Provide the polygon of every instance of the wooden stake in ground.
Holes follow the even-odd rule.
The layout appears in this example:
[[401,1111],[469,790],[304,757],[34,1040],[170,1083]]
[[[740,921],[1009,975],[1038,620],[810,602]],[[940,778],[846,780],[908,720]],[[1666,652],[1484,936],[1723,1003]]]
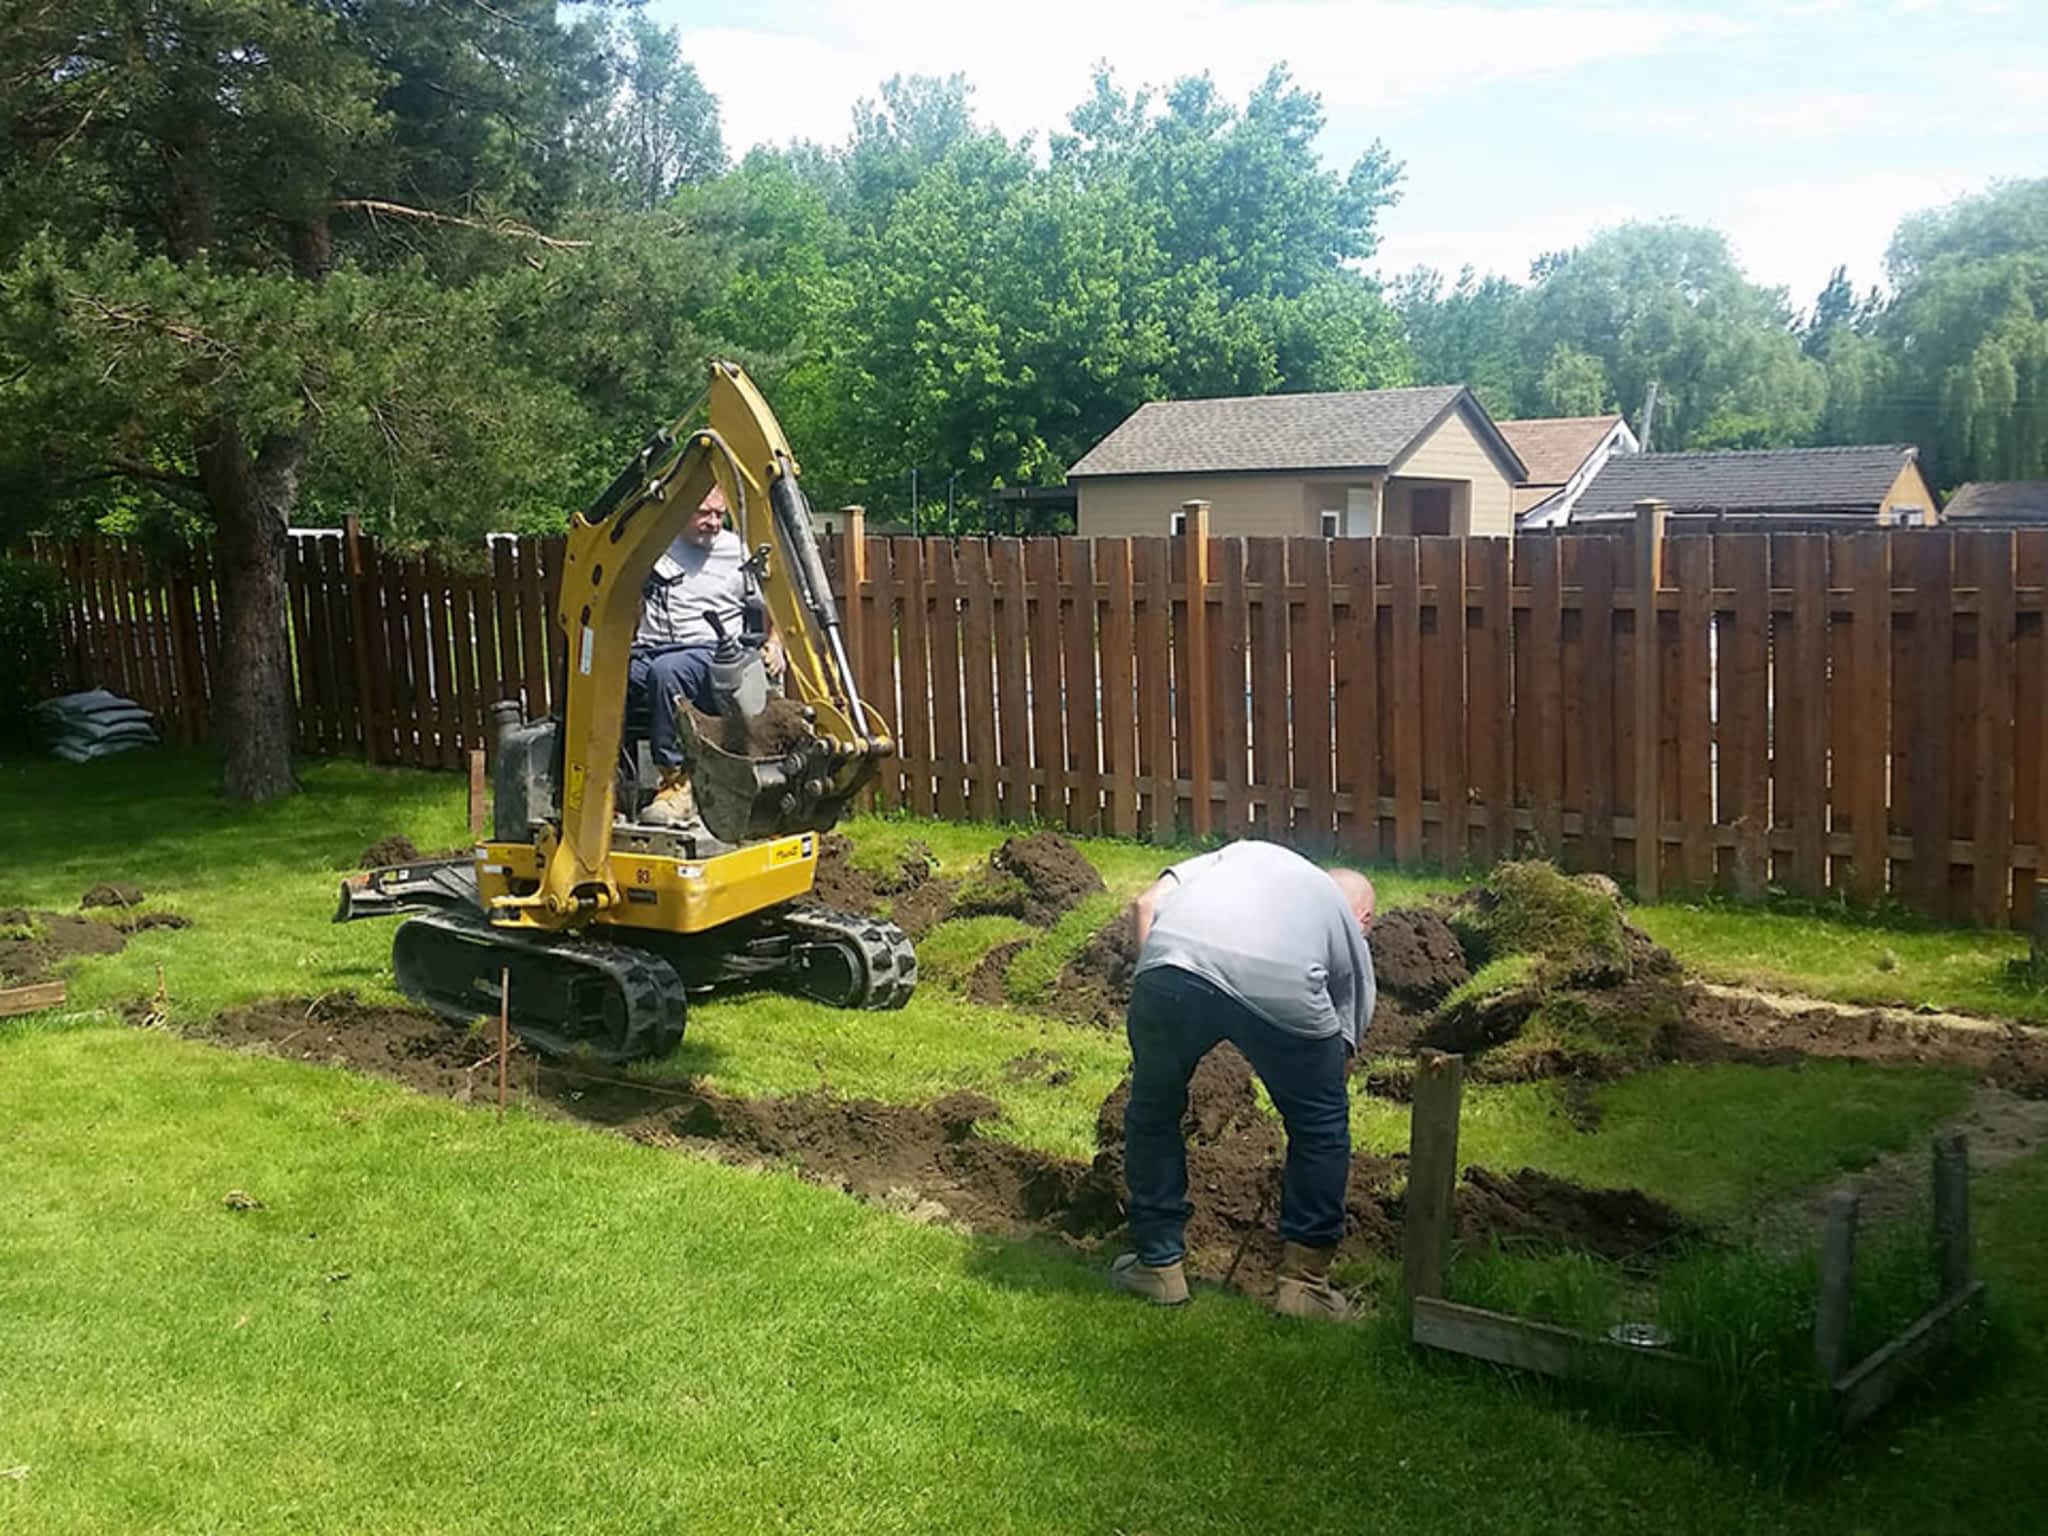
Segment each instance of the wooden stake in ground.
[[498,1117],[502,1121],[507,1101],[507,1073],[509,1042],[509,967],[501,968],[500,1006],[498,1021],[499,1044],[498,1057]]
[[1457,1173],[1457,1149],[1462,1090],[1462,1056],[1425,1050],[1419,1054],[1412,1105],[1410,1154],[1404,1212],[1404,1295],[1411,1307],[1416,1298],[1442,1297],[1451,1237],[1452,1203]]
[[469,830],[472,841],[480,839],[485,829],[487,800],[485,764],[485,752],[477,747],[469,751]]

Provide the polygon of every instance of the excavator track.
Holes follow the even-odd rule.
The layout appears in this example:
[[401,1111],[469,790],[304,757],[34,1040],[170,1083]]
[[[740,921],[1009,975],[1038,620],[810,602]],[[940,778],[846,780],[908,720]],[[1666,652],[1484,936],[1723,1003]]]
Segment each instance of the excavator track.
[[492,927],[479,911],[450,907],[410,916],[394,934],[392,957],[397,986],[406,994],[453,1022],[466,1023],[499,1010],[501,975],[509,978],[509,1024],[521,1039],[548,1055],[584,1051],[612,1065],[668,1053],[683,1038],[687,1008],[684,984],[670,963],[650,951],[580,936],[557,938]]
[[835,1007],[883,1011],[904,1007],[915,989],[918,970],[915,951],[907,935],[893,923],[817,906],[792,908],[783,919],[796,941],[789,967],[779,982],[788,990]]

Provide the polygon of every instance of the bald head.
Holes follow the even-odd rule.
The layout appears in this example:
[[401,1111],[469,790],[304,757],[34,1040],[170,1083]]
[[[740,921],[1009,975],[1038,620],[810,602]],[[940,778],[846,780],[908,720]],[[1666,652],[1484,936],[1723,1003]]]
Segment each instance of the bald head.
[[1375,913],[1376,897],[1373,885],[1365,875],[1358,871],[1346,868],[1334,868],[1326,872],[1344,898],[1363,931],[1370,928]]

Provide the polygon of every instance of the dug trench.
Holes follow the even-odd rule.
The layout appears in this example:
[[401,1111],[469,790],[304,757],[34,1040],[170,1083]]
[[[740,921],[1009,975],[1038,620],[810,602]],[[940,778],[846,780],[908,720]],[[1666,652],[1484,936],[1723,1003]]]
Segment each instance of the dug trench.
[[65,963],[79,957],[119,953],[131,934],[156,929],[180,929],[190,926],[189,919],[172,912],[139,910],[145,898],[140,888],[128,883],[103,883],[90,888],[80,900],[81,910],[103,910],[106,916],[84,916],[74,913],[18,908],[0,909],[0,985],[18,986],[53,978]]
[[[641,1082],[516,1053],[508,1077],[522,1103],[647,1144],[748,1166],[779,1168],[886,1208],[992,1235],[1049,1239],[1088,1253],[1109,1246],[1123,1228],[1123,1084],[1101,1106],[1093,1161],[1063,1158],[988,1134],[1003,1118],[997,1102],[960,1091],[918,1106],[808,1094],[782,1098],[739,1098],[696,1085]],[[1186,1118],[1190,1182],[1189,1264],[1195,1275],[1259,1293],[1269,1289],[1280,1255],[1274,1228],[1283,1145],[1279,1128],[1259,1107],[1249,1065],[1226,1045],[1205,1058],[1191,1087]],[[496,1050],[485,1037],[409,1008],[370,1004],[340,993],[315,1000],[276,1000],[226,1011],[200,1036],[222,1045],[389,1077],[417,1091],[469,1102],[490,1103],[496,1095]],[[1652,1264],[1691,1231],[1676,1212],[1635,1192],[1587,1189],[1531,1169],[1506,1172],[1470,1168],[1457,1192],[1456,1221],[1462,1242],[1567,1249],[1634,1264]],[[1354,1157],[1342,1257],[1391,1256],[1399,1249],[1401,1158]]]

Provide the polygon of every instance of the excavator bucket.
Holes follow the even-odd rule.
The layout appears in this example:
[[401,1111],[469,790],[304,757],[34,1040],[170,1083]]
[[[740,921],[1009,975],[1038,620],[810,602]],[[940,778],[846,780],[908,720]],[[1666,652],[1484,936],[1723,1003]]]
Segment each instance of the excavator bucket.
[[802,832],[829,830],[837,823],[851,801],[873,776],[880,749],[870,743],[842,744],[808,733],[771,756],[730,750],[700,730],[686,708],[679,723],[690,763],[698,813],[710,833],[723,842],[740,844]]

